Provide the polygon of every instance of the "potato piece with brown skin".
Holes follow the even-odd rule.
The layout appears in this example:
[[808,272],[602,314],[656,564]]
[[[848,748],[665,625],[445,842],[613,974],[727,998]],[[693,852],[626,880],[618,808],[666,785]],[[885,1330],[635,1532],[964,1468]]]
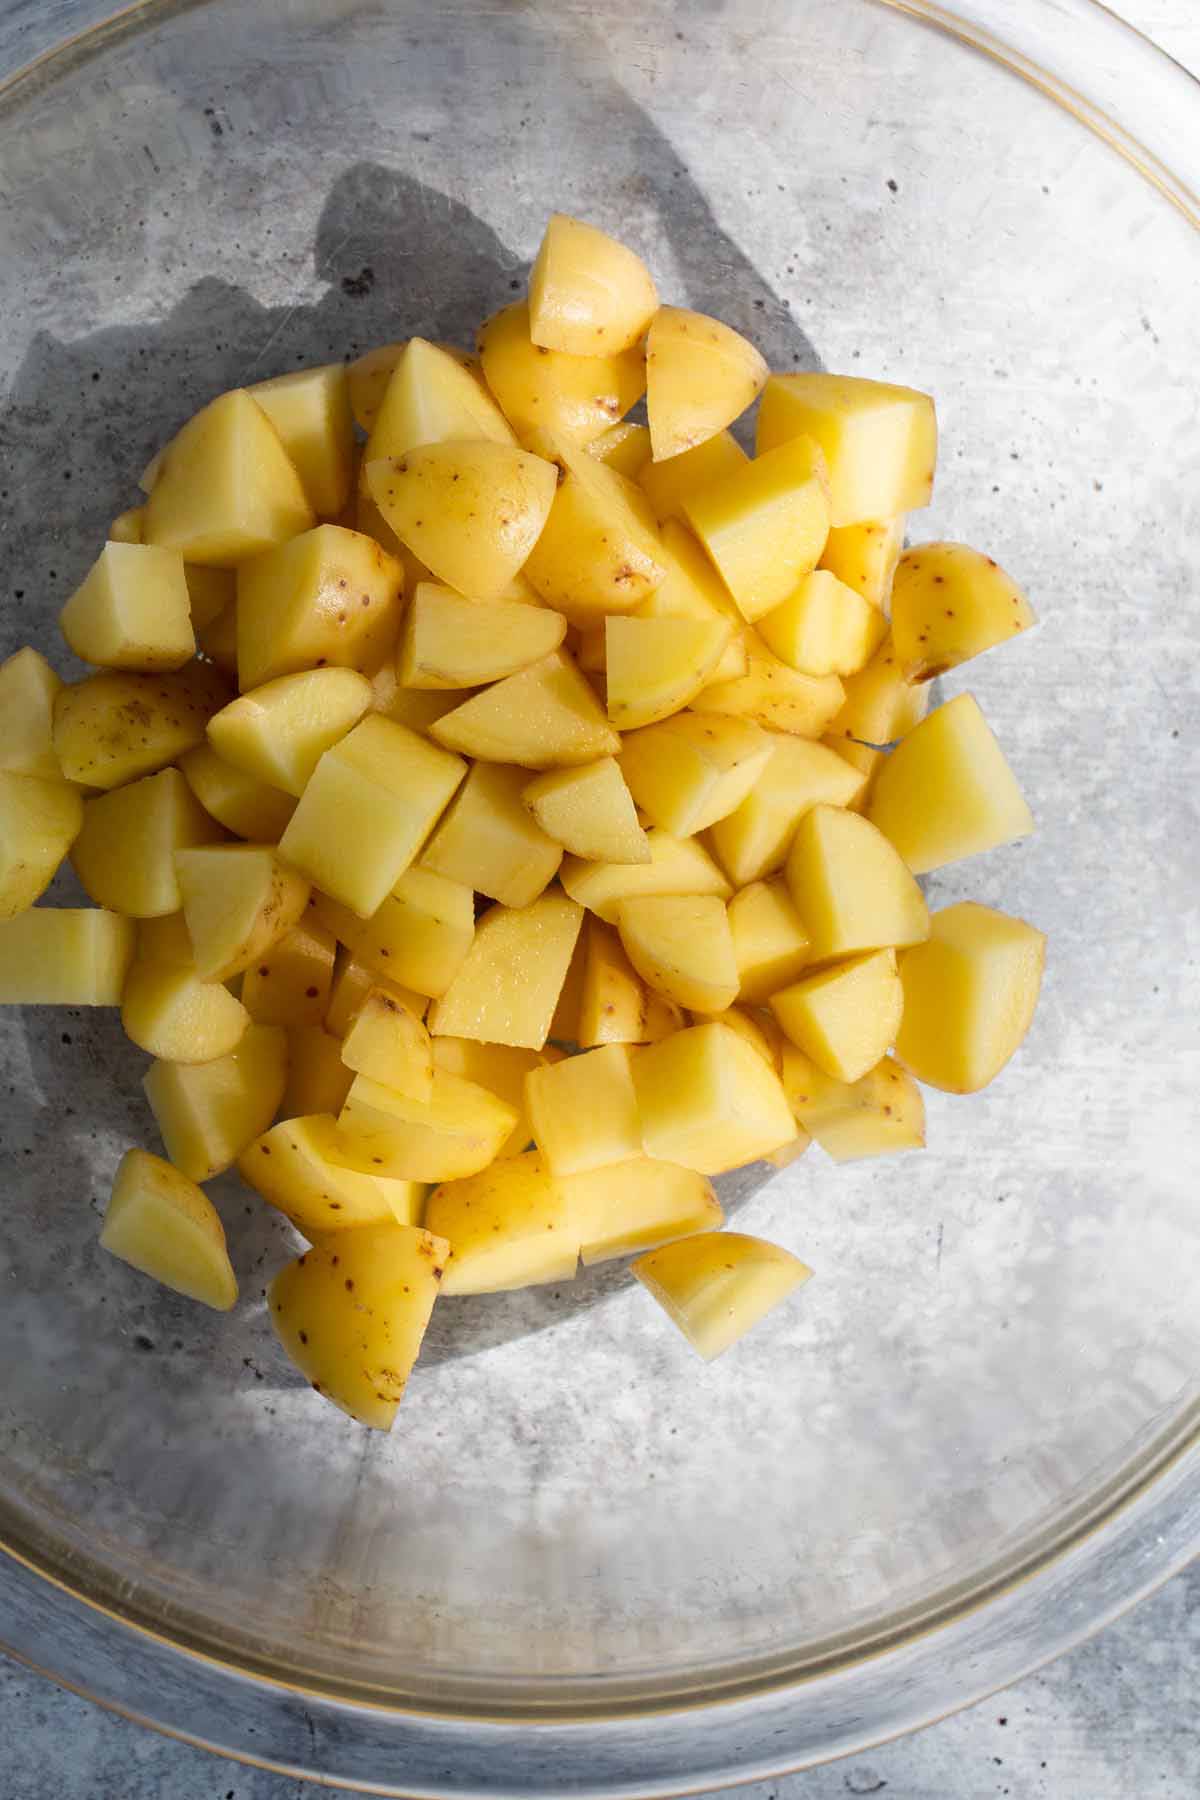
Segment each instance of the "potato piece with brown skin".
[[426,1212],[429,1229],[441,1235],[451,1246],[442,1288],[448,1294],[494,1292],[575,1279],[579,1245],[563,1189],[548,1172],[543,1157],[533,1151],[498,1163],[467,1179],[442,1183],[428,1198]]
[[657,286],[643,261],[629,248],[594,225],[557,212],[550,217],[529,279],[529,315],[532,343],[579,357],[610,356],[632,348],[641,339],[658,306]]
[[663,305],[656,311],[647,336],[647,413],[655,463],[680,455],[724,430],[756,399],[768,376],[767,364],[754,345],[722,321],[687,309]]
[[194,660],[178,671],[155,674],[102,670],[60,690],[54,700],[53,745],[65,779],[95,788],[111,789],[164,768],[204,739],[207,722],[230,698],[228,686],[219,672],[209,664]]
[[34,905],[52,881],[82,827],[84,811],[80,793],[68,782],[0,772],[0,921],[12,919]]
[[71,849],[71,862],[87,894],[97,904],[138,919],[177,913],[182,903],[174,858],[176,851],[224,842],[226,833],[205,810],[178,769],[171,767],[84,802],[83,825]]
[[722,1232],[689,1237],[642,1256],[633,1266],[633,1273],[664,1309],[700,1356],[709,1361],[720,1355],[813,1274],[805,1264],[777,1245],[742,1234]]
[[535,439],[539,454],[552,460],[557,486],[545,525],[529,555],[523,572],[543,600],[577,627],[596,623],[611,613],[630,613],[659,587],[667,572],[653,512],[640,488],[578,446],[547,433]]
[[632,964],[645,983],[681,1008],[705,1014],[721,1013],[736,1000],[739,984],[736,958],[725,905],[715,896],[649,896],[629,898],[618,903],[618,925],[622,943]]
[[637,345],[613,353],[591,347],[586,354],[573,354],[534,343],[530,335],[530,308],[519,300],[497,312],[481,326],[476,340],[484,377],[509,422],[521,437],[539,430],[553,431],[578,444],[588,444],[625,416],[646,391],[645,355]]
[[994,560],[964,544],[941,542],[919,545],[900,557],[892,590],[892,637],[899,667],[908,681],[925,683],[1035,625],[1037,617],[1021,589]]

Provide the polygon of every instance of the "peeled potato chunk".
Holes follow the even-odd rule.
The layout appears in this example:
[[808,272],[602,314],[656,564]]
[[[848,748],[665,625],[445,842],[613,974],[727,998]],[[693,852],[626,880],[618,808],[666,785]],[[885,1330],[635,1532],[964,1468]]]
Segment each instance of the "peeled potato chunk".
[[35,907],[0,922],[0,1003],[30,1005],[119,1006],[127,974],[135,952],[136,932],[131,919],[95,908]]
[[364,1074],[357,1074],[338,1118],[340,1134],[328,1153],[334,1159],[361,1172],[418,1181],[436,1182],[473,1174],[491,1163],[517,1123],[517,1112],[480,1086],[435,1067],[429,1096],[422,1101],[392,1089]]
[[206,743],[195,747],[180,757],[178,767],[204,811],[237,836],[259,842],[278,842],[295,808],[294,799],[223,758]]
[[625,736],[619,763],[633,798],[654,824],[682,838],[706,829],[738,807],[755,786],[772,757],[772,739],[750,719],[689,710]]
[[806,976],[771,996],[771,1009],[787,1037],[822,1070],[844,1082],[855,1082],[879,1061],[896,1040],[903,1008],[903,992],[897,971],[896,952],[890,948],[840,962]]
[[724,903],[718,897],[648,895],[621,900],[617,909],[620,938],[632,965],[646,983],[685,1010],[716,1014],[731,1005],[738,995],[739,979],[733,940]]
[[972,902],[963,902],[934,914],[929,941],[902,953],[899,974],[904,992],[904,1015],[896,1042],[897,1057],[923,1082],[953,1093],[976,1093],[996,1077],[1025,1039],[1034,1015],[1044,970],[1046,942],[1042,933],[1021,920]]
[[920,545],[900,557],[892,588],[892,636],[898,664],[907,681],[926,682],[1024,631],[1037,622],[1026,596],[993,559],[961,543],[938,542]]
[[649,499],[661,526],[672,520],[686,525],[686,501],[708,485],[718,483],[732,472],[741,470],[748,461],[747,454],[728,430],[721,430],[687,450],[665,460],[646,462],[637,477],[638,483]]
[[433,1090],[433,1061],[429,1035],[422,1021],[383,988],[372,988],[347,1030],[340,1053],[348,1067],[399,1093],[423,1102],[431,1102]]
[[295,1119],[322,1113],[336,1115],[341,1109],[353,1080],[353,1073],[341,1060],[341,1041],[322,1026],[294,1028],[288,1032],[287,1082],[280,1110],[284,1119]]
[[578,1239],[573,1230],[566,1196],[537,1152],[500,1160],[473,1176],[443,1183],[430,1194],[426,1207],[427,1227],[448,1242],[450,1249],[442,1291],[447,1294],[493,1292],[574,1279],[578,1258]]
[[420,866],[511,907],[529,906],[545,889],[558,870],[563,854],[561,845],[543,832],[523,802],[523,789],[528,778],[526,770],[481,762],[474,764],[423,853]]
[[529,1148],[533,1135],[526,1105],[525,1081],[529,1071],[545,1066],[562,1053],[553,1050],[540,1051],[461,1038],[440,1036],[431,1040],[434,1066],[478,1084],[513,1108],[518,1114],[517,1122],[499,1152],[500,1157],[515,1156]]
[[795,1123],[778,1076],[738,1034],[723,1024],[708,1023],[688,1028],[641,1050],[632,1063],[646,1154],[710,1175],[738,1167],[795,1138]]
[[644,1252],[664,1243],[720,1229],[724,1221],[723,1209],[708,1180],[697,1172],[637,1154],[628,1161],[560,1178],[567,1200],[573,1234],[580,1240],[580,1259],[586,1268],[614,1258]]
[[864,951],[916,943],[929,935],[929,917],[926,903],[909,869],[884,835],[865,818],[839,807],[822,804],[812,807],[799,822],[788,857],[787,884],[809,940],[811,960],[819,962]]
[[178,550],[137,543],[108,542],[86,578],[61,611],[60,627],[70,648],[83,660],[105,667],[149,671],[178,669],[196,653],[183,557]]
[[561,648],[536,664],[476,694],[431,724],[430,732],[439,744],[483,760],[515,764],[531,769],[583,764],[614,753],[620,744],[592,689]]
[[0,921],[11,920],[31,906],[44,893],[80,833],[85,811],[79,791],[64,781],[0,772]]
[[647,838],[639,823],[633,798],[617,762],[609,756],[587,764],[548,771],[528,782],[523,789],[523,801],[542,831],[576,856],[593,861],[648,863],[651,855]]
[[352,942],[358,960],[393,981],[432,998],[444,993],[460,969],[474,937],[475,925],[473,893],[469,887],[419,864],[407,870],[369,921],[355,921],[346,937],[339,931],[342,941]]
[[747,797],[733,811],[710,826],[709,841],[734,884],[740,888],[782,869],[800,819],[817,803],[849,807],[861,796],[866,779],[837,753],[827,747],[785,734],[767,733],[772,755]]
[[100,1237],[102,1249],[174,1291],[219,1311],[229,1311],[238,1298],[238,1284],[228,1254],[224,1229],[216,1209],[200,1187],[165,1160],[139,1149],[130,1149],[119,1164]]
[[435,583],[420,583],[416,589],[406,614],[398,654],[399,682],[408,687],[451,690],[481,685],[505,678],[542,659],[558,648],[566,633],[566,620],[551,610],[517,602],[468,600]]
[[865,666],[887,633],[887,621],[880,610],[825,569],[817,569],[803,577],[794,592],[758,622],[759,633],[770,649],[792,668],[813,676],[853,674]]
[[341,512],[351,495],[356,457],[354,423],[346,364],[340,362],[295,370],[253,385],[248,391],[274,425],[287,454],[299,474],[313,511],[321,518],[331,519]]
[[728,899],[733,889],[704,847],[696,839],[675,837],[657,828],[646,833],[651,859],[642,864],[585,861],[571,856],[564,858],[559,877],[566,893],[610,925],[616,923],[619,902],[628,897],[644,894],[706,894]]
[[421,1184],[391,1180],[348,1169],[331,1160],[328,1150],[339,1142],[337,1119],[326,1115],[291,1118],[272,1127],[243,1150],[236,1161],[240,1173],[257,1192],[314,1243],[334,1233],[339,1234],[362,1226],[392,1222],[410,1223],[413,1196],[423,1201],[424,1189]]
[[278,677],[230,702],[208,721],[208,738],[213,749],[228,762],[261,781],[299,798],[324,752],[345,737],[371,707],[371,685],[360,672],[343,668],[314,668]]
[[829,480],[823,456],[813,439],[798,437],[760,455],[687,499],[686,518],[704,545],[747,621],[753,622],[783,602],[804,575],[815,568],[826,541],[830,522]]
[[[593,916],[587,923],[577,1016],[570,1028],[560,1034],[585,1049],[603,1044],[638,1044],[658,1041],[684,1025],[682,1009],[648,988],[634,970],[616,931]],[[556,1024],[551,1035],[560,1035]]]
[[604,352],[593,346],[585,354],[574,354],[536,343],[530,336],[530,308],[520,300],[497,312],[480,327],[476,341],[485,379],[510,424],[522,437],[539,430],[553,431],[581,444],[588,444],[624,416],[646,391],[645,359],[640,348],[630,347],[618,352]]
[[[515,434],[479,377],[478,365],[449,347],[414,336],[408,343],[373,352],[381,369],[388,349],[397,351],[386,379],[374,399],[374,414],[359,421],[370,434],[361,460],[364,475],[376,459],[402,458],[412,449],[457,439],[483,439],[511,447],[516,446]],[[365,393],[360,358],[359,405],[372,403]]]
[[712,1360],[726,1350],[813,1274],[803,1262],[776,1245],[743,1234],[720,1232],[686,1238],[648,1253],[633,1264],[633,1273],[664,1309],[702,1359]]
[[174,859],[176,851],[220,842],[225,835],[196,798],[180,770],[169,768],[88,800],[83,806],[83,825],[71,848],[72,865],[90,898],[98,904],[136,918],[168,915],[178,911],[182,902]]
[[310,883],[280,861],[270,846],[230,845],[177,850],[175,860],[184,915],[194,948],[196,975],[205,980],[226,981],[260,957],[297,922],[309,901]]
[[641,259],[629,248],[595,226],[559,212],[550,216],[529,280],[529,330],[534,344],[580,357],[608,356],[631,348],[642,338],[659,305],[655,282]]
[[552,1176],[560,1177],[623,1162],[641,1154],[641,1131],[627,1045],[611,1043],[530,1071],[525,1078],[525,1107],[537,1145]]
[[745,338],[718,319],[683,308],[662,305],[654,315],[647,337],[647,414],[655,463],[679,455],[723,430],[755,400],[767,379],[768,367],[758,350]]
[[649,433],[646,426],[627,421],[609,427],[597,437],[591,440],[587,446],[589,454],[630,480],[637,480],[642,469],[650,457]]
[[434,1036],[460,1037],[539,1050],[544,1047],[583,918],[582,906],[558,891],[550,891],[525,908],[492,907],[479,921],[470,950],[450,986],[429,1012],[429,1027]]
[[801,919],[782,879],[752,882],[737,893],[728,905],[728,918],[739,982],[738,999],[752,1005],[766,1002],[774,992],[794,981],[811,958],[811,945]]
[[758,418],[757,447],[759,455],[803,434],[819,444],[829,470],[833,527],[881,520],[930,504],[937,453],[937,424],[931,397],[910,388],[860,378],[819,373],[773,375],[766,385]]
[[651,507],[640,489],[615,470],[565,439],[548,434],[535,440],[541,453],[549,458],[558,484],[545,526],[530,553],[523,572],[544,602],[579,627],[594,624],[608,614],[630,612],[655,591],[667,573]]
[[154,1057],[176,1063],[201,1063],[230,1054],[241,1040],[252,1019],[247,1009],[221,982],[200,982],[192,969],[176,964],[138,959],[130,969],[121,995],[122,1025],[131,1041]]
[[898,514],[890,518],[831,528],[819,565],[885,613],[888,609],[895,570],[902,550],[906,524],[906,515]]
[[62,780],[62,773],[53,744],[53,712],[55,699],[64,684],[41,655],[33,648],[25,645],[0,664],[0,771],[54,780]]
[[782,1074],[785,1090],[798,1121],[835,1162],[848,1162],[925,1147],[925,1110],[921,1091],[911,1075],[891,1057],[886,1057],[856,1081],[849,1084],[827,1074],[789,1042],[784,1048]]
[[607,705],[609,721],[625,732],[667,718],[689,704],[711,678],[735,631],[730,621],[719,618],[705,619],[680,616],[650,618],[612,616],[606,621],[605,658]]
[[245,1147],[269,1127],[282,1099],[286,1077],[287,1035],[281,1028],[250,1024],[232,1053],[197,1065],[155,1060],[142,1082],[171,1163],[195,1181],[204,1181],[228,1168]]

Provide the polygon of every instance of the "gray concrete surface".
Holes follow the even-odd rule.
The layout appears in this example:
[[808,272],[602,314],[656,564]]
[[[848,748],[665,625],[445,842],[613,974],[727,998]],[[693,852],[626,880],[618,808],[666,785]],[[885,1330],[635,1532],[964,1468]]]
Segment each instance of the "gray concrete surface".
[[[1200,1659],[1200,1569],[1198,1565],[1088,1645],[992,1699],[908,1738],[836,1765],[736,1791],[750,1800],[819,1800],[882,1794],[905,1800],[1134,1800],[1195,1800],[1200,1790],[1200,1723],[1194,1699]],[[219,1760],[134,1727],[0,1657],[0,1800],[247,1800],[304,1800],[328,1789]],[[1200,9],[1194,0],[1117,0],[1117,10],[1191,69],[1200,69]]]

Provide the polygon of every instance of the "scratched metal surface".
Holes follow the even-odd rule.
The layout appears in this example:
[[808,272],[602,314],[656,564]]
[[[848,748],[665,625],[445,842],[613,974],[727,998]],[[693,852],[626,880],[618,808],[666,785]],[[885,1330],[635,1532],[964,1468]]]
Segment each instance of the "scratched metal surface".
[[[757,87],[745,77],[746,44],[719,4],[695,8],[678,37],[663,15],[489,9],[487,33],[351,1],[241,13],[240,35],[211,28],[220,0],[35,84],[0,132],[0,313],[3,643],[39,640],[149,451],[203,398],[229,383],[417,329],[455,337],[520,282],[550,199],[619,227],[651,254],[668,289],[747,328],[780,365],[820,360],[929,385],[940,397],[947,453],[937,504],[921,528],[983,541],[1027,581],[1047,620],[1039,636],[971,674],[1040,812],[1040,839],[936,884],[1026,910],[1054,934],[1047,997],[1029,1050],[984,1101],[931,1106],[932,1153],[917,1166],[838,1173],[809,1161],[744,1202],[743,1220],[803,1252],[821,1274],[799,1306],[717,1370],[698,1372],[619,1279],[449,1313],[395,1442],[381,1445],[319,1416],[271,1348],[255,1277],[287,1253],[283,1233],[223,1195],[250,1303],[223,1329],[98,1262],[92,1214],[121,1147],[145,1131],[134,1058],[109,1020],[25,1018],[2,1026],[13,1225],[0,1250],[0,1355],[16,1374],[0,1397],[1,1488],[66,1567],[100,1562],[116,1599],[317,1671],[437,1693],[466,1677],[512,1685],[606,1672],[613,1683],[674,1685],[786,1649],[801,1655],[974,1577],[1120,1468],[1193,1394],[1197,1361],[1196,1116],[1195,622],[1185,608],[1200,528],[1180,471],[1195,461],[1195,249],[1186,225],[1078,126],[969,53],[868,6],[761,7],[754,40],[770,49]],[[298,1711],[266,1753],[346,1772],[336,1720]],[[53,8],[16,8],[23,52],[56,22]],[[8,1609],[36,1634],[37,1590],[13,1586]],[[719,1746],[727,1768],[750,1762],[751,1732]]]

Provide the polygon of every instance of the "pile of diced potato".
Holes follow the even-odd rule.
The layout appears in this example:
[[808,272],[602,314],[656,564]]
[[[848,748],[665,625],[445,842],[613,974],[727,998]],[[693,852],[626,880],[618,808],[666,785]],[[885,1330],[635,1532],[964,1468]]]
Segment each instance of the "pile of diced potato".
[[[902,548],[908,513],[930,501],[937,441],[933,403],[915,390],[840,375],[770,374],[754,347],[720,321],[664,304],[639,257],[591,225],[552,217],[528,289],[481,327],[475,356],[419,338],[218,396],[166,445],[60,620],[67,644],[96,671],[68,685],[29,647],[0,667],[0,1000],[119,1007],[128,1036],[153,1058],[143,1083],[166,1156],[131,1148],[118,1172],[101,1240],[114,1255],[210,1307],[232,1307],[238,1289],[219,1216],[200,1185],[233,1165],[312,1245],[275,1277],[268,1304],[278,1337],[315,1389],[368,1426],[390,1427],[437,1297],[570,1281],[579,1266],[642,1252],[633,1270],[703,1356],[717,1355],[808,1276],[783,1248],[728,1231],[710,1177],[760,1158],[786,1165],[815,1141],[837,1162],[923,1146],[922,1083],[966,1094],[990,1082],[1024,1038],[1038,997],[1045,941],[1029,924],[973,902],[930,915],[916,876],[1027,835],[1031,814],[977,703],[966,693],[925,716],[928,680],[1031,625],[1028,601],[993,560],[957,543]],[[67,855],[93,908],[35,905]],[[760,395],[754,457],[727,429]]]

